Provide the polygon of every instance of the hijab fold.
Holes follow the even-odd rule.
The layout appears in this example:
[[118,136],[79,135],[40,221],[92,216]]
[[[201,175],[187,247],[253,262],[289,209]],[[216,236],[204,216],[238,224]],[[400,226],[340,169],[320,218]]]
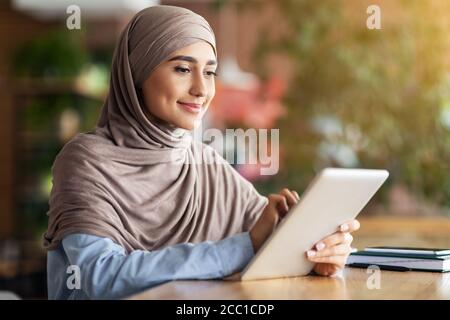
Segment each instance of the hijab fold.
[[96,128],[91,132],[79,134],[66,144],[56,158],[52,168],[53,186],[49,202],[49,225],[44,237],[44,247],[48,250],[54,250],[65,236],[74,233],[85,233],[109,238],[124,247],[127,252],[135,250],[155,250],[172,244],[188,242],[216,241],[240,232],[247,231],[255,224],[267,202],[266,198],[260,195],[251,184],[242,177],[216,152],[210,147],[193,140],[190,132],[161,122],[150,115],[144,114],[140,88],[152,71],[174,51],[199,41],[205,41],[211,45],[216,55],[215,38],[212,30],[204,18],[187,9],[170,6],[154,6],[141,11],[134,16],[121,34],[113,59],[109,92],[102,109]]

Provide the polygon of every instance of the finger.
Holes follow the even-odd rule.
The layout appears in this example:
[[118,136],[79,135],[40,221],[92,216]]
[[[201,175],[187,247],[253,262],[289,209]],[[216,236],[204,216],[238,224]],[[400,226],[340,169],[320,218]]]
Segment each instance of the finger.
[[349,255],[352,251],[352,249],[350,245],[346,244],[339,244],[341,245],[336,245],[319,251],[315,250],[308,250],[307,253],[308,257],[323,257],[332,256]]
[[269,200],[269,202],[264,210],[263,215],[261,218],[265,218],[263,219],[269,222],[266,222],[270,224],[276,226],[281,218],[279,211],[276,207],[276,203],[274,203],[270,196],[268,196]]
[[316,244],[315,247],[316,250],[320,251],[326,248],[329,248],[336,245],[341,244],[349,244],[353,241],[353,237],[350,233],[346,232],[336,232],[331,235],[323,239]]
[[316,263],[314,269],[315,272],[321,275],[328,276],[330,276],[336,274],[340,269],[340,267],[336,265],[332,264],[330,264]]
[[295,191],[293,191],[293,194],[296,196],[297,200],[300,200],[300,198],[299,194]]
[[339,231],[346,232],[352,232],[356,231],[360,228],[360,224],[358,220],[354,219],[346,222],[340,225],[339,230]]
[[282,195],[276,194],[272,194],[268,196],[269,200],[269,203],[278,211],[281,216],[283,216],[288,212],[289,208],[286,198]]
[[295,196],[289,189],[285,188],[279,193],[282,195],[286,197],[287,202],[289,206],[290,207],[294,206],[297,202],[298,201]]
[[308,257],[308,260],[312,262],[319,263],[324,263],[331,264],[341,267],[339,268],[343,268],[345,265],[347,260],[347,256],[331,256],[329,257]]

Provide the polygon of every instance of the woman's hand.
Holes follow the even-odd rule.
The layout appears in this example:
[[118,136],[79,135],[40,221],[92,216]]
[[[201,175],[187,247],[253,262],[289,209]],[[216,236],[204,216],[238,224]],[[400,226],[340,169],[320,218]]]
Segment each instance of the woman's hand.
[[312,262],[316,263],[314,270],[317,274],[325,276],[331,276],[337,273],[339,270],[344,268],[348,257],[352,251],[351,245],[353,238],[351,233],[359,229],[361,224],[356,220],[351,220],[341,225],[339,230],[323,239],[315,245],[315,247],[307,252],[307,258]]
[[[318,275],[330,276],[336,273],[345,266],[348,257],[352,250],[351,245],[353,238],[351,233],[360,228],[360,223],[356,220],[352,220],[347,222],[340,226],[340,230],[328,236],[315,245],[315,247],[307,252],[307,258],[311,261],[316,263],[314,270]],[[298,202],[300,198],[297,192],[285,188],[278,194],[271,194],[268,196],[269,202],[257,222],[251,230],[250,235],[255,253],[260,249],[263,244],[290,209]]]
[[278,194],[271,194],[268,196],[269,202],[258,220],[250,232],[250,237],[252,241],[255,254],[257,252],[276,227],[292,206],[296,204],[300,198],[297,192],[285,188]]

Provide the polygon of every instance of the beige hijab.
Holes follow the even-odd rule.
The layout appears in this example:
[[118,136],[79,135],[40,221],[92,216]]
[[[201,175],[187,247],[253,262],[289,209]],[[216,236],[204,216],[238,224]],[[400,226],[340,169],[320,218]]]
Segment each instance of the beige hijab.
[[143,112],[139,89],[155,67],[166,59],[174,51],[198,41],[207,41],[216,51],[214,33],[204,18],[186,9],[169,6],[155,6],[143,10],[134,16],[121,35],[113,60],[109,93],[103,106],[101,116],[94,131],[78,135],[67,144],[57,156],[52,168],[53,186],[49,202],[49,225],[44,237],[44,247],[49,250],[55,249],[66,234],[83,233],[109,238],[124,247],[127,252],[138,249],[153,250],[177,243],[190,242],[215,241],[252,228],[267,203],[267,199],[261,195],[211,148],[192,140],[190,132],[159,123],[146,117]]

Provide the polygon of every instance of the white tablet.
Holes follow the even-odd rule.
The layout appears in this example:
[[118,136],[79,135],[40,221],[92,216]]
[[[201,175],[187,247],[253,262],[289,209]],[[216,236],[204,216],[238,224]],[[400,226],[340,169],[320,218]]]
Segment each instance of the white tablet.
[[320,240],[337,231],[341,224],[356,217],[388,177],[389,173],[385,170],[326,168],[315,177],[301,197],[300,201],[293,207],[243,271],[238,276],[234,275],[228,280],[249,280],[307,275],[315,265],[306,258],[306,251],[311,249]]

